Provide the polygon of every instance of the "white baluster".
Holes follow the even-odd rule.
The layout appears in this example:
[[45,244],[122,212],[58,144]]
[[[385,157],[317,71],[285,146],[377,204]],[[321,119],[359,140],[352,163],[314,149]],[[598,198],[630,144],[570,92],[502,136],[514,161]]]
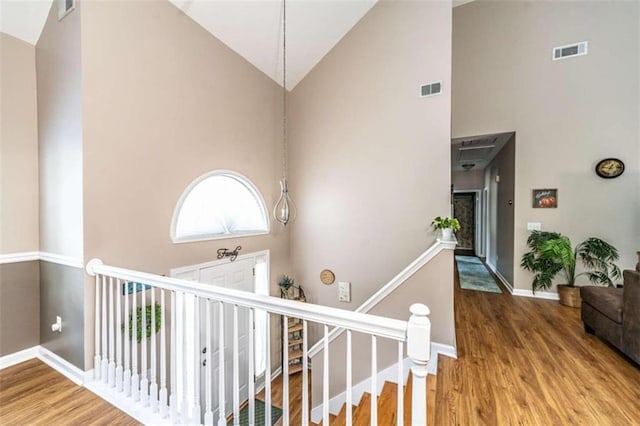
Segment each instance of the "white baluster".
[[265,419],[271,419],[271,370],[270,337],[270,315],[267,311],[265,317],[267,337],[265,341]]
[[109,352],[108,377],[108,383],[109,387],[115,387],[115,335],[114,302],[114,288],[113,277],[109,277],[109,313],[108,311],[109,328],[108,348]]
[[404,384],[403,363],[403,342],[399,341],[398,344],[398,374],[397,379],[398,383],[397,388],[397,419],[396,426],[402,426],[404,422],[404,413],[403,388]]
[[218,377],[219,385],[219,411],[218,426],[226,426],[225,391],[225,358],[224,354],[225,350],[224,337],[224,306],[222,302],[218,302],[219,310],[219,319],[218,323],[219,327],[218,331],[219,335],[219,343],[218,347],[219,361],[219,379]]
[[412,363],[411,369],[413,377],[412,390],[412,424],[427,425],[427,406],[426,404],[427,386],[428,363],[430,359],[430,348],[431,344],[430,335],[431,325],[428,316],[430,312],[428,307],[422,304],[413,304],[410,308],[411,316],[408,323],[407,332],[407,355],[411,359]]
[[352,408],[353,404],[352,397],[352,330],[347,330],[347,349],[346,372],[346,424],[351,426],[352,422]]
[[160,289],[161,311],[161,318],[160,337],[161,341],[160,346],[160,379],[159,402],[159,410],[162,418],[166,417],[168,410],[167,391],[166,374],[167,376],[166,355],[167,348],[166,341],[166,327],[165,323],[166,319],[165,310],[166,312],[165,293],[164,289]]
[[180,414],[182,424],[189,424],[189,402],[187,369],[187,365],[189,361],[187,358],[187,338],[186,333],[191,332],[186,327],[186,322],[188,311],[186,304],[189,296],[185,293],[182,293],[179,299],[180,303],[179,316],[180,321],[178,325],[178,337],[177,341],[182,363],[178,365],[182,372],[182,392],[180,396],[181,404],[181,409]]
[[124,340],[124,363],[123,386],[124,392],[127,397],[131,395],[131,366],[130,362],[131,358],[131,312],[129,308],[129,283],[125,281],[124,284],[124,311],[125,317]]
[[142,287],[141,296],[141,335],[142,339],[141,348],[141,385],[140,383],[141,401],[143,406],[149,406],[149,392],[148,369],[148,349],[147,326],[147,318],[146,313],[147,309],[146,300],[146,284],[141,283]]
[[107,320],[107,292],[106,277],[102,275],[102,348],[101,371],[101,378],[104,384],[108,382],[108,343]]
[[95,313],[94,311],[95,323],[94,337],[95,339],[94,344],[95,348],[94,365],[94,380],[100,380],[101,367],[101,363],[100,346],[101,340],[100,329],[101,331],[100,322],[101,315],[100,310],[100,275],[96,274],[95,279]]
[[205,302],[206,303],[205,314],[205,345],[206,350],[205,363],[205,404],[206,408],[204,420],[204,424],[207,426],[213,426],[214,421],[212,407],[213,403],[212,386],[212,358],[211,354],[213,349],[211,334],[211,301],[207,299]]
[[325,323],[324,327],[323,350],[323,403],[323,425],[329,425],[329,346],[328,327]]
[[156,299],[155,297],[156,289],[152,287],[151,292],[151,343],[150,350],[151,354],[150,387],[150,402],[153,412],[157,412],[159,408],[158,403],[157,365],[156,332]]
[[238,338],[239,340],[238,331],[238,306],[234,304],[233,309],[233,422],[235,426],[239,426],[240,409],[239,392],[239,371]]
[[371,425],[377,425],[377,400],[378,396],[377,387],[377,339],[375,335],[372,335],[371,338],[371,418]]
[[132,366],[131,389],[131,394],[134,401],[138,401],[140,398],[140,377],[138,373],[138,363],[137,324],[137,283],[132,281],[132,320],[131,318],[132,326],[132,335],[131,339],[132,353]]
[[255,366],[254,341],[255,335],[254,331],[255,315],[254,309],[249,309],[249,330],[248,353],[248,381],[249,425],[254,426],[255,422]]
[[171,423],[176,424],[178,412],[177,411],[178,402],[177,387],[177,376],[176,372],[177,366],[177,348],[176,350],[177,342],[177,300],[177,293],[173,291],[171,293],[171,339],[170,343],[171,347],[170,368],[171,382],[171,392],[169,400],[169,406]]
[[122,313],[121,304],[122,294],[121,296],[122,288],[122,283],[120,279],[117,279],[115,292],[116,302],[116,367],[115,374],[116,388],[118,392],[123,392],[123,377],[122,354],[122,336],[123,332],[122,327]]
[[288,330],[289,318],[285,315],[283,318],[283,348],[282,355],[283,361],[282,363],[283,367],[282,378],[283,398],[282,402],[283,406],[283,424],[289,424],[289,370],[288,347]]
[[200,299],[194,296],[194,330],[195,334],[194,345],[194,357],[193,361],[194,365],[194,377],[195,381],[194,388],[194,398],[193,409],[191,417],[192,423],[200,425],[202,422],[200,400],[200,357],[202,345],[201,346],[200,331]]
[[309,412],[308,381],[308,353],[307,330],[308,325],[306,320],[303,320],[303,354],[302,387],[302,426],[308,426],[309,422]]

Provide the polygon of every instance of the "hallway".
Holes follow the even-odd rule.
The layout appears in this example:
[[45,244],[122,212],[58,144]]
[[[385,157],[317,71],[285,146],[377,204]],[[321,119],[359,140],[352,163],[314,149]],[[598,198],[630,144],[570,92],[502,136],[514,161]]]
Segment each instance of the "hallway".
[[436,400],[436,425],[494,425],[509,424],[532,425],[640,425],[640,367],[633,365],[599,339],[584,333],[579,310],[562,306],[556,301],[511,296],[506,290],[499,294],[460,289],[456,271],[455,284],[455,306],[458,360],[440,356],[438,367],[438,382]]

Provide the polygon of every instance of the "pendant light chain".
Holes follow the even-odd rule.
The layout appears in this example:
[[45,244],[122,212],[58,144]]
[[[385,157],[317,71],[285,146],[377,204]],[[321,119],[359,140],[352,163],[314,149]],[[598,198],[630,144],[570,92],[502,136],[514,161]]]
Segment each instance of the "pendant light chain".
[[286,72],[286,56],[287,42],[286,19],[286,0],[283,0],[283,131],[283,177],[286,181],[287,175],[287,163],[288,159],[287,144],[287,105]]
[[287,107],[286,66],[287,35],[286,26],[286,0],[282,0],[283,2],[282,28],[283,46],[283,97],[282,101],[283,115],[283,126],[282,130],[283,144],[283,176],[280,182],[281,190],[280,196],[274,208],[274,219],[285,227],[291,221],[295,220],[297,212],[295,205],[288,192],[287,178],[288,154],[287,150],[288,146],[287,133]]

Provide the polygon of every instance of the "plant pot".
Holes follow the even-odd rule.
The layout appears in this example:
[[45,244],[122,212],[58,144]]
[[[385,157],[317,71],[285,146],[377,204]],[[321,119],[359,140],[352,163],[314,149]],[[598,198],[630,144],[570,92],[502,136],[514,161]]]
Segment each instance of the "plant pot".
[[442,231],[442,239],[445,240],[452,240],[453,238],[453,229],[451,228],[443,228]]
[[567,285],[558,285],[557,287],[559,295],[560,300],[560,304],[571,307],[578,308],[581,306],[580,288],[576,286],[571,287]]

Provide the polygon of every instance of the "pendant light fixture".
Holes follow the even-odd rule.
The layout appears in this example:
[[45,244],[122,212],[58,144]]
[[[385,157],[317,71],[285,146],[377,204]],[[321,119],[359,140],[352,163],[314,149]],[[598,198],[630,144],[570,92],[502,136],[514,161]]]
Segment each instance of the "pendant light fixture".
[[282,131],[283,139],[283,175],[280,183],[281,191],[279,199],[274,208],[274,216],[276,220],[284,226],[295,219],[297,212],[293,201],[288,192],[287,175],[287,163],[288,159],[287,152],[287,100],[286,77],[286,0],[283,0],[282,30],[283,32],[283,125]]

